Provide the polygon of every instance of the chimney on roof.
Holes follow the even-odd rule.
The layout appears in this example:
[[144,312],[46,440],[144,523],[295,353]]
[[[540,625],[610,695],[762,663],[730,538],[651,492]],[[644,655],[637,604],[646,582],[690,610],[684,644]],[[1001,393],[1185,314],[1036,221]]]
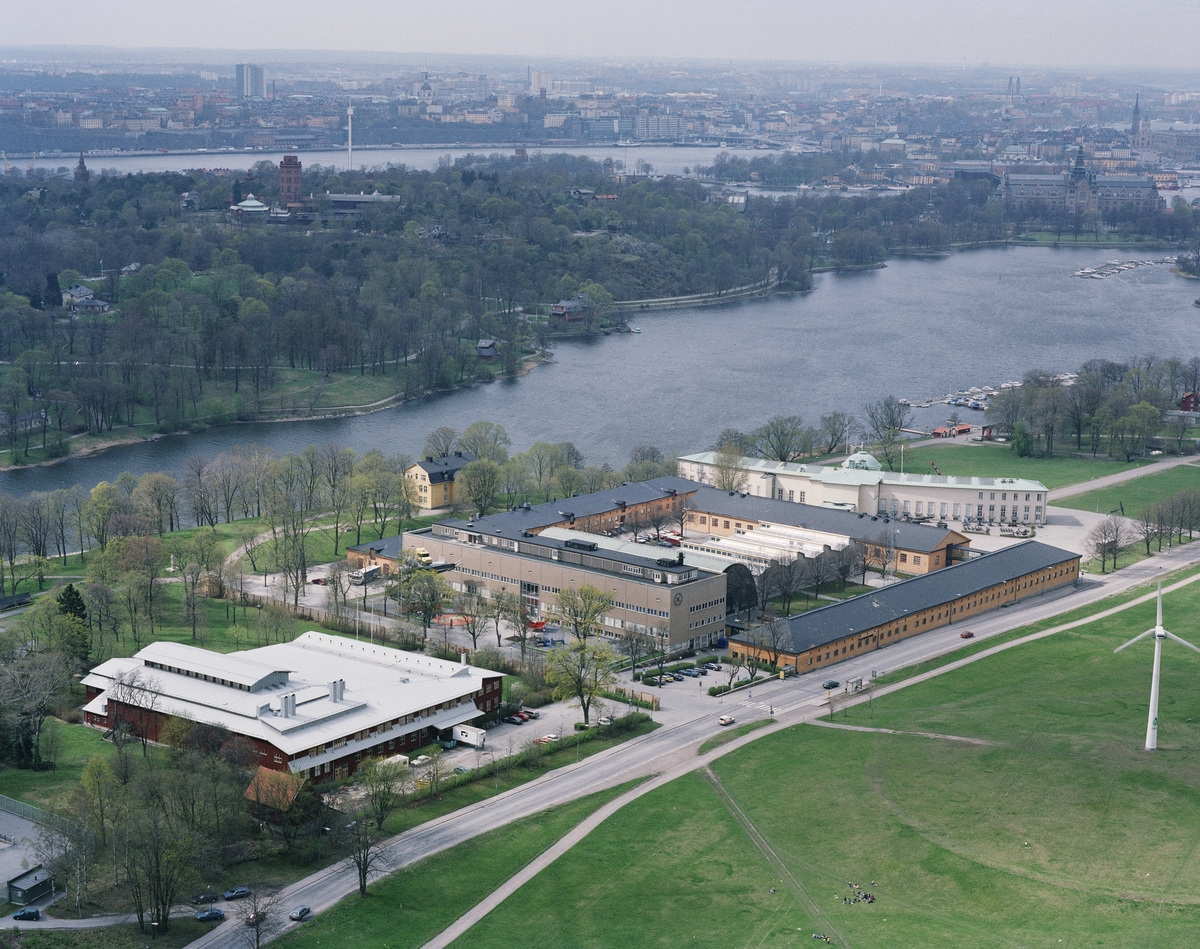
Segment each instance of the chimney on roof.
[[335,680],[328,683],[328,692],[330,700],[335,703],[338,701],[338,682]]
[[465,666],[467,663],[467,653],[468,652],[464,651],[460,653],[460,664]]
[[432,463],[434,460],[433,456],[426,456],[426,459],[425,459],[427,463]]
[[338,679],[338,701],[344,700],[345,683],[344,679]]
[[280,696],[281,713],[285,719],[290,717],[289,697],[286,695]]

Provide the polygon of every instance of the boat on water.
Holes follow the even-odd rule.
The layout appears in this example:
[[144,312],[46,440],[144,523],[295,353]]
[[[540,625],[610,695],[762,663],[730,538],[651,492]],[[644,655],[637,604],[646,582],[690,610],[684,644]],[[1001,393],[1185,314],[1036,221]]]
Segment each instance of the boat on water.
[[629,333],[639,334],[642,332],[640,328],[631,326],[629,329]]

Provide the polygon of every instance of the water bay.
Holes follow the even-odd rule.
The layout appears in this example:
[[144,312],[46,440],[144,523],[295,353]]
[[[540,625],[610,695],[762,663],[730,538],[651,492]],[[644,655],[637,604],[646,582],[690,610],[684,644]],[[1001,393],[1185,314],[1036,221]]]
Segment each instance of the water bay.
[[[1089,358],[1129,358],[1148,351],[1187,358],[1200,352],[1199,310],[1193,306],[1200,284],[1172,274],[1166,265],[1142,266],[1102,280],[1072,278],[1073,271],[1111,261],[1160,259],[1164,252],[1070,247],[1055,248],[989,248],[932,259],[896,259],[878,271],[818,275],[813,293],[781,295],[739,304],[631,316],[630,322],[642,332],[555,343],[552,360],[518,379],[427,397],[384,412],[350,418],[237,425],[116,448],[97,456],[0,474],[0,490],[19,494],[111,479],[122,471],[175,470],[193,453],[210,457],[231,446],[257,443],[284,452],[331,441],[360,450],[418,453],[427,432],[443,424],[459,429],[480,418],[503,423],[518,449],[538,440],[575,441],[589,463],[623,465],[633,445],[654,444],[673,454],[704,449],[724,426],[750,430],[774,414],[801,414],[811,422],[835,408],[858,413],[863,403],[887,394],[917,399],[1020,377],[1031,368],[1071,372]],[[916,413],[919,423],[938,424],[950,409],[939,404]]]

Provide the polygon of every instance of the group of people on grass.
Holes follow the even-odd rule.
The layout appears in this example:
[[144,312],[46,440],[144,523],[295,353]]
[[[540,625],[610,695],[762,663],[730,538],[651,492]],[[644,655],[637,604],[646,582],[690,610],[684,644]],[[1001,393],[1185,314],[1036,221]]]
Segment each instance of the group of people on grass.
[[[843,898],[843,905],[851,905],[861,902],[872,904],[875,899],[874,895],[868,892],[857,883],[849,882],[846,884],[853,892],[851,896]],[[875,888],[876,884],[873,880],[870,885]]]

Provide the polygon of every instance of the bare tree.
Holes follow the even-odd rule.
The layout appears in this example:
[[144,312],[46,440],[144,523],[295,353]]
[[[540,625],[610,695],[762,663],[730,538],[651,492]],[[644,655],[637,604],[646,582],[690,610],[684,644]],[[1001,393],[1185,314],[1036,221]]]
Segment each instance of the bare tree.
[[1108,560],[1112,560],[1114,570],[1117,569],[1119,555],[1129,546],[1130,536],[1122,519],[1110,516],[1100,522],[1089,532],[1085,541],[1087,550],[1092,557],[1101,561],[1101,572],[1105,574]]
[[342,828],[342,836],[348,848],[350,858],[357,872],[359,895],[367,896],[367,887],[372,875],[386,869],[389,865],[382,843],[381,832],[379,828],[371,826],[372,822],[368,820],[369,812],[365,809],[352,813],[353,819]]
[[471,639],[473,651],[478,649],[478,638],[484,633],[488,619],[485,605],[477,593],[462,593],[455,597],[454,603],[457,614],[462,620],[463,628]]
[[910,410],[908,406],[899,402],[894,396],[888,396],[867,405],[864,409],[868,430],[877,449],[890,469],[894,471],[896,462],[899,458],[903,429],[907,427],[910,416]]
[[243,924],[241,932],[249,949],[258,949],[277,935],[283,927],[283,890],[273,887],[269,888],[258,884],[250,887],[251,894],[241,902],[235,918]]
[[732,493],[739,493],[745,490],[748,480],[748,473],[741,466],[743,456],[740,447],[736,445],[729,444],[720,446],[717,450],[714,464],[713,485],[716,489]]
[[1147,558],[1151,555],[1151,548],[1154,541],[1159,535],[1159,525],[1158,504],[1148,504],[1143,507],[1134,522],[1134,532],[1138,540],[1145,544]]
[[855,423],[854,416],[841,412],[836,411],[821,417],[820,422],[823,441],[826,454],[831,454],[836,451],[839,445],[848,439],[849,434]]

